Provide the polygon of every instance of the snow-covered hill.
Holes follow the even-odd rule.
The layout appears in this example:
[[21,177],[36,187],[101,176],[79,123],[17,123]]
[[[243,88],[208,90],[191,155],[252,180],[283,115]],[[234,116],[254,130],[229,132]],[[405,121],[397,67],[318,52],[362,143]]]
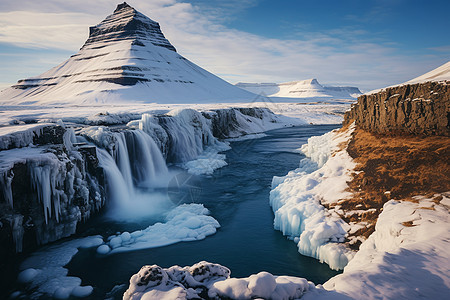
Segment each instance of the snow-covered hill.
[[425,74],[413,79],[406,82],[405,84],[411,84],[422,83],[430,81],[441,81],[450,80],[450,61],[441,66]]
[[395,85],[380,89],[373,90],[365,94],[367,95],[374,94],[386,89],[405,85],[412,84],[419,84],[427,82],[435,82],[450,81],[450,61],[420,76],[403,83]]
[[0,95],[0,105],[32,105],[65,104],[78,105],[83,104],[128,102],[163,103],[209,103],[221,101],[231,102],[254,99],[255,95],[234,86],[196,65],[177,53],[175,48],[164,36],[158,23],[150,19],[125,3],[118,5],[114,13],[97,25],[90,28],[89,38],[80,50],[64,62],[39,76],[21,80],[15,85],[2,91]]
[[309,79],[307,80],[290,82],[277,84],[278,83],[238,83],[236,86],[256,94],[262,94],[272,97],[303,98],[319,98],[342,99],[353,99],[361,94],[360,90],[356,87],[343,87],[323,86],[315,79]]

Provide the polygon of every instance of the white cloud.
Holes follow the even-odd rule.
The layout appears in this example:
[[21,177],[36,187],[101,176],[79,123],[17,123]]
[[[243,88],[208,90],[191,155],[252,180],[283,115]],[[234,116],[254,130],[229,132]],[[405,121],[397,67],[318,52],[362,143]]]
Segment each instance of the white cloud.
[[[302,38],[289,40],[271,39],[228,28],[214,15],[203,14],[193,5],[172,0],[136,0],[127,2],[151,18],[159,22],[166,36],[182,55],[208,70],[234,83],[238,81],[279,82],[317,77],[323,83],[352,84],[367,89],[377,88],[408,80],[428,70],[430,65],[439,61],[434,57],[429,57],[419,65],[413,61],[418,58],[399,55],[394,47],[375,43],[362,38],[366,33],[351,28],[337,29],[333,32],[304,34]],[[115,9],[116,1],[99,0],[95,1],[88,0],[73,1],[51,0],[44,3],[25,0],[18,0],[0,4],[0,42],[13,44],[25,47],[56,48],[77,51],[87,38],[88,27],[98,23]],[[20,10],[26,7],[27,11]]]

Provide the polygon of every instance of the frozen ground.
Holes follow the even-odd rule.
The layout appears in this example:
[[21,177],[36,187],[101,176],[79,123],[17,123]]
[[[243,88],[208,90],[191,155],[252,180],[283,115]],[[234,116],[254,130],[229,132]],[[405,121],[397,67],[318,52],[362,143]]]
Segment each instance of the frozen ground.
[[[60,119],[67,123],[75,123],[92,125],[107,124],[125,124],[132,120],[140,119],[142,114],[146,113],[151,114],[158,114],[167,113],[174,109],[191,108],[199,111],[224,108],[237,107],[265,107],[277,114],[296,119],[290,121],[298,125],[307,124],[338,124],[342,122],[344,112],[349,109],[350,104],[354,102],[349,100],[340,102],[311,102],[311,99],[298,101],[295,103],[275,102],[268,98],[264,99],[256,99],[259,101],[248,103],[221,103],[199,104],[137,104],[133,103],[127,104],[108,105],[70,106],[14,106],[0,105],[0,127],[20,124],[40,122],[55,122]],[[7,129],[2,129],[6,133]],[[10,129],[7,133],[11,133]]]

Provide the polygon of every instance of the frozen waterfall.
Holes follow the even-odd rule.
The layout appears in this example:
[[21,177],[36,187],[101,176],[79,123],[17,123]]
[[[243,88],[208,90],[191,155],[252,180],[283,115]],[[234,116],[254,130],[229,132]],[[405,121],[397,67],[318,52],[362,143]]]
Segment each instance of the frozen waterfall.
[[131,130],[112,133],[115,141],[114,147],[111,147],[111,154],[106,150],[98,148],[97,153],[100,165],[103,168],[105,176],[105,184],[108,196],[110,200],[110,217],[124,219],[138,217],[142,217],[158,213],[163,208],[171,205],[163,194],[155,192],[150,193],[146,190],[138,189],[140,188],[149,189],[168,182],[168,170],[165,161],[161,152],[152,138],[147,134],[140,130]]

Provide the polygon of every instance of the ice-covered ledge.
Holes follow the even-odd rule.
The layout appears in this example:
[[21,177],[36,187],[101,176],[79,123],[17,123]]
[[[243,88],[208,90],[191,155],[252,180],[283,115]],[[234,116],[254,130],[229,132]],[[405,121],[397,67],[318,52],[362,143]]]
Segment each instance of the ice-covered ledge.
[[346,146],[355,127],[351,126],[346,130],[336,130],[323,135],[309,138],[308,143],[302,146],[301,150],[307,157],[300,162],[300,166],[283,177],[274,177],[272,184],[272,190],[270,194],[270,203],[275,214],[274,227],[296,243],[301,254],[314,257],[327,264],[333,269],[343,269],[356,253],[344,244],[351,226],[341,219],[339,210],[325,208],[323,204],[335,203],[351,195],[347,190],[347,183],[351,178],[351,173],[356,165],[346,151]]

